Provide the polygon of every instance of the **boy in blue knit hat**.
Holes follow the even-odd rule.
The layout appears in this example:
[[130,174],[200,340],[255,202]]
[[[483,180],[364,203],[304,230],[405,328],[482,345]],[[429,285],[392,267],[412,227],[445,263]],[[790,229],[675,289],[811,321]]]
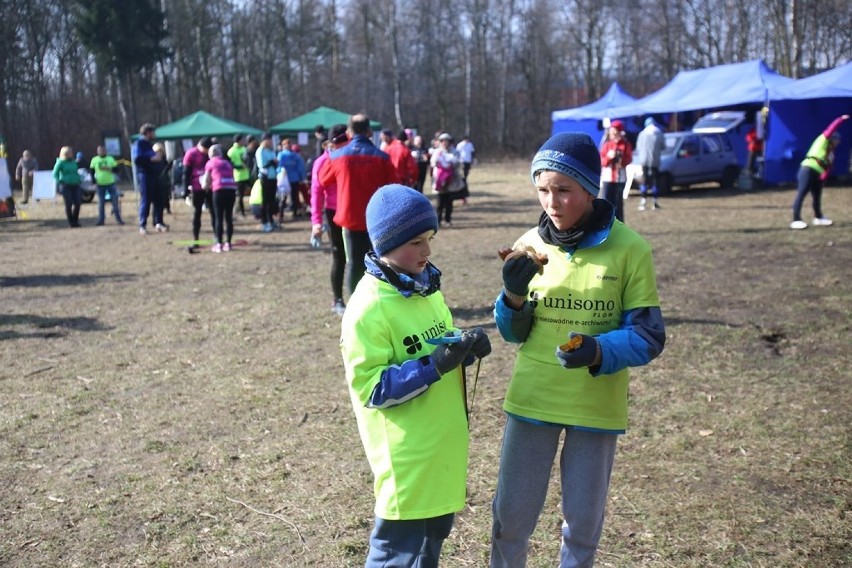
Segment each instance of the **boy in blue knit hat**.
[[429,262],[431,241],[438,230],[438,218],[428,198],[413,189],[400,185],[385,185],[370,198],[366,211],[367,229],[373,248],[365,257],[366,273],[353,292],[342,320],[341,347],[350,395],[364,449],[374,477],[375,518],[366,567],[437,567],[443,541],[450,534],[455,514],[465,506],[468,447],[464,366],[491,353],[490,341],[481,327],[466,331],[457,331],[440,289],[441,272]]
[[549,259],[545,266],[524,249],[508,254],[502,268],[503,289],[495,302],[494,314],[498,330],[506,341],[520,344],[503,406],[507,413],[493,513],[491,567],[525,567],[529,543],[545,500],[549,478],[561,437],[565,439],[559,457],[563,519],[560,568],[592,567],[602,529],[610,475],[618,437],[627,427],[628,368],[647,364],[664,350],[665,330],[658,299],[651,248],[639,235],[615,218],[613,204],[597,197],[601,167],[597,150],[588,134],[560,133],[547,140],[532,160],[531,173],[542,210],[538,224],[519,238],[513,248],[531,247]]

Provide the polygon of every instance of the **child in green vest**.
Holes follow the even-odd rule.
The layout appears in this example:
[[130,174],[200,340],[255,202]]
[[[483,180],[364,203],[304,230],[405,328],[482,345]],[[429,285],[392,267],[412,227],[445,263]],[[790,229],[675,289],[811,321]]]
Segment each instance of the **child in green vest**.
[[[560,132],[545,142],[532,161],[531,174],[542,209],[537,225],[519,238],[502,266],[503,288],[493,309],[499,333],[506,341],[520,344],[503,406],[507,413],[493,513],[491,567],[525,567],[529,541],[545,501],[553,460],[559,459],[563,515],[560,568],[588,567],[593,564],[604,521],[604,512],[617,437],[627,429],[628,368],[647,364],[664,350],[665,330],[658,297],[651,247],[636,233],[616,218],[613,204],[598,197],[601,166],[597,149],[588,134]],[[563,448],[556,458],[561,438]]]
[[438,229],[438,218],[427,196],[403,185],[388,185],[379,189],[371,198],[366,209],[367,230],[373,247],[364,260],[367,269],[350,299],[343,318],[340,343],[350,395],[361,439],[374,476],[375,520],[366,567],[437,567],[443,541],[450,534],[455,514],[465,506],[468,448],[468,438],[463,367],[491,353],[490,341],[483,330],[457,331],[440,289],[441,272],[429,262],[430,243]]

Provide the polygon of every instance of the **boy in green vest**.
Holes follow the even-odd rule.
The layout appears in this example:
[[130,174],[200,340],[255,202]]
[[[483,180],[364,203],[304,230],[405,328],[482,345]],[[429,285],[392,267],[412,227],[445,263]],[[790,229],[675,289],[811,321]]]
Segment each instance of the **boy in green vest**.
[[429,262],[430,243],[438,229],[438,218],[428,198],[413,189],[400,185],[385,185],[370,198],[366,212],[367,229],[373,248],[365,257],[366,272],[353,293],[343,317],[340,344],[352,403],[362,442],[374,476],[375,518],[366,567],[437,567],[442,544],[452,528],[455,513],[465,508],[468,442],[463,366],[491,353],[489,338],[481,328],[459,332],[453,325],[452,316],[440,290],[441,272]]
[[609,482],[618,436],[627,430],[629,368],[647,364],[662,352],[665,341],[665,329],[659,303],[651,248],[643,238],[616,218],[614,204],[598,197],[601,167],[597,148],[589,136],[581,133],[558,133],[545,142],[532,160],[531,175],[542,209],[537,225],[519,238],[502,266],[503,288],[495,303],[494,315],[499,332],[506,341],[520,344],[503,406],[507,413],[493,513],[491,564],[493,568],[525,567],[530,539],[545,501],[554,458],[559,461],[563,517],[560,568],[592,567],[603,525]]

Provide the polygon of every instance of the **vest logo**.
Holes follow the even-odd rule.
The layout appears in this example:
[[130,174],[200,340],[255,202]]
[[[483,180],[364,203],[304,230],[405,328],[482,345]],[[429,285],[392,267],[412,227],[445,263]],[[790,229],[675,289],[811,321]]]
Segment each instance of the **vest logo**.
[[617,281],[619,277],[612,275],[602,274],[604,275],[599,275],[598,274],[597,279],[607,281]]
[[538,293],[536,292],[530,292],[529,296],[530,298],[529,304],[534,311],[538,305],[538,301],[540,297]]
[[425,340],[433,339],[442,336],[446,333],[447,329],[446,323],[442,321],[435,321],[433,325],[426,329],[421,332],[421,337]]
[[422,344],[419,339],[417,335],[412,335],[404,338],[403,343],[406,347],[406,353],[413,355],[422,349]]
[[566,297],[547,297],[543,299],[544,307],[563,310],[576,310],[613,313],[616,307],[614,300],[573,298],[573,294],[569,293]]

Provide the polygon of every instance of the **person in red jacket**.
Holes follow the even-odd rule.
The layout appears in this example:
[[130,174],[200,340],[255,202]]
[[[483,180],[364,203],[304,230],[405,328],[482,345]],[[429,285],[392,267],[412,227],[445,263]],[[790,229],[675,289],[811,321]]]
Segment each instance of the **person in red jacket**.
[[750,172],[751,176],[755,177],[757,173],[757,159],[763,152],[763,140],[759,138],[757,133],[756,128],[752,127],[745,136],[747,147],[748,155],[747,159],[746,170]]
[[369,125],[369,118],[364,114],[357,114],[350,117],[347,131],[351,140],[347,145],[331,152],[328,160],[319,173],[321,185],[336,184],[338,189],[337,198],[337,208],[333,219],[336,224],[342,226],[346,253],[346,261],[349,268],[347,285],[350,295],[365,272],[364,257],[373,248],[367,231],[366,212],[367,203],[379,187],[398,182],[397,172],[388,154],[375,147],[370,138],[372,132]]
[[382,136],[383,149],[389,156],[391,161],[396,169],[398,178],[402,184],[410,187],[414,187],[419,175],[418,168],[410,149],[405,143],[407,140],[407,135],[403,130],[396,139],[392,131],[387,129],[382,131]]
[[602,193],[600,197],[614,204],[617,220],[624,222],[623,201],[623,191],[626,180],[625,166],[632,162],[632,146],[624,135],[624,123],[619,120],[613,120],[610,126],[607,139],[600,148]]

